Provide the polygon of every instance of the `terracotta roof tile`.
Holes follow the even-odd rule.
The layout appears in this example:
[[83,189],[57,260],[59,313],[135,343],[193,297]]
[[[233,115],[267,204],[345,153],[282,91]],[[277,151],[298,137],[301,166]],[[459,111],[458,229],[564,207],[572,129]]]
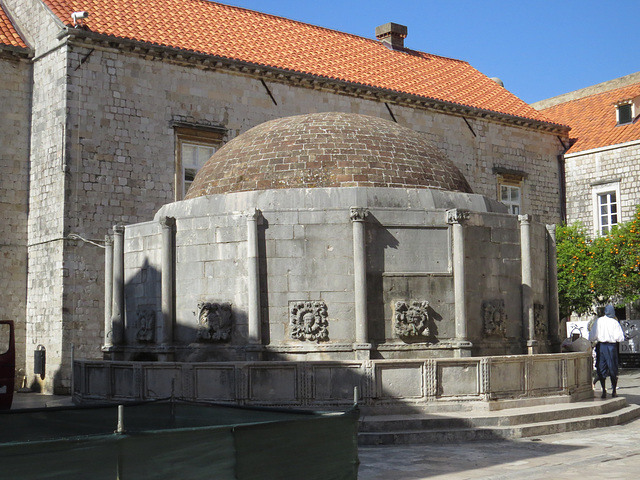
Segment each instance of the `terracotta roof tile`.
[[6,45],[14,47],[28,48],[23,39],[19,35],[6,13],[0,5],[0,45]]
[[559,123],[571,125],[571,137],[575,142],[567,153],[574,153],[601,147],[619,144],[640,139],[640,119],[636,118],[632,124],[617,125],[616,103],[640,96],[640,83],[635,84],[566,102],[541,110],[546,116]]
[[450,102],[472,107],[545,122],[549,121],[546,117],[472,67],[466,62],[409,50],[403,52],[390,50],[378,41],[258,12],[203,0],[42,0],[66,24],[71,24],[71,12],[85,9],[90,15],[86,23],[90,30],[97,33],[171,47],[359,84]]

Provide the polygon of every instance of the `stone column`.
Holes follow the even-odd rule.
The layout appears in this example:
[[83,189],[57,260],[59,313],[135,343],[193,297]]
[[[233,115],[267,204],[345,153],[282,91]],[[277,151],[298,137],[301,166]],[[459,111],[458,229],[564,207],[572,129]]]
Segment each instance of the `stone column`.
[[354,283],[355,326],[355,336],[356,350],[370,350],[367,319],[367,298],[366,253],[365,220],[369,211],[365,208],[353,207],[350,210],[350,218],[352,222],[353,234]]
[[519,215],[521,244],[521,282],[522,288],[521,293],[523,330],[527,339],[527,350],[529,354],[535,353],[536,342],[535,337],[535,320],[533,304],[532,283],[533,283],[532,268],[531,233],[531,215],[526,214],[524,215]]
[[[452,226],[452,243],[454,295],[455,303],[455,329],[456,341],[461,342],[461,347],[468,348],[470,344],[468,345],[466,297],[465,247],[465,235],[464,222],[469,218],[469,212],[464,210],[457,209],[447,210],[447,223]],[[457,353],[461,356],[466,356],[470,355],[470,351],[460,349]]]
[[124,344],[125,337],[124,332],[124,318],[125,314],[124,309],[124,225],[114,225],[113,230],[113,277],[111,329],[112,333],[112,345],[120,345]]
[[175,218],[171,217],[162,217],[160,222],[162,229],[161,292],[162,319],[158,331],[158,343],[164,346],[172,345],[173,339],[173,330],[175,315],[175,300],[174,296],[175,288],[175,251],[174,247],[175,241]]
[[105,276],[104,299],[104,347],[108,348],[113,345],[112,340],[112,313],[113,291],[113,240],[111,236],[105,234]]
[[259,271],[258,220],[261,212],[255,208],[254,210],[246,214],[247,224],[247,265],[248,287],[248,343],[258,345],[262,343],[262,338],[260,312],[260,294]]
[[548,310],[549,332],[549,339],[553,347],[558,349],[561,342],[560,331],[559,333],[560,326],[558,288],[557,265],[556,230],[556,225],[546,225],[548,236],[547,234],[548,276]]

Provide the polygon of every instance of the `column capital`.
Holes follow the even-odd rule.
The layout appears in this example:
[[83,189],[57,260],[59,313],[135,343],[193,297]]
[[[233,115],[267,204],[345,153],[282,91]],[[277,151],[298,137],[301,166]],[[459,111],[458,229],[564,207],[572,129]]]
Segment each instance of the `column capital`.
[[120,234],[124,234],[125,227],[124,224],[117,224],[112,227],[112,228],[114,235]]
[[176,223],[176,219],[173,217],[165,216],[167,217],[160,217],[159,222],[162,227],[162,228],[166,228],[171,229],[175,227]]
[[244,215],[247,219],[248,220],[258,220],[260,217],[262,212],[259,209],[255,208],[249,210],[244,213]]
[[105,239],[104,241],[105,247],[113,246],[113,238],[112,236],[107,234],[106,236],[105,234]]
[[519,221],[521,225],[528,225],[531,223],[532,219],[532,215],[528,214],[524,214],[522,215],[518,215],[518,221]]
[[367,217],[369,212],[368,209],[361,207],[351,207],[350,210],[350,220],[354,222],[361,222],[365,221],[366,217]]
[[448,224],[460,224],[467,220],[469,217],[470,212],[466,210],[462,209],[451,209],[446,211],[446,220]]
[[547,231],[552,239],[555,241],[556,239],[556,224],[547,224],[546,227]]

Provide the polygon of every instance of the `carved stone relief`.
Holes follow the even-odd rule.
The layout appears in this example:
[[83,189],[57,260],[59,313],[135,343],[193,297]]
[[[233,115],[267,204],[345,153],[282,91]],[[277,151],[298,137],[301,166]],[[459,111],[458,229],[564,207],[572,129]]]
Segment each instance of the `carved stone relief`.
[[368,210],[365,208],[355,207],[351,207],[350,210],[350,217],[351,221],[364,221],[366,218],[368,214]]
[[297,340],[321,341],[328,340],[328,323],[327,319],[328,315],[326,303],[322,301],[308,301],[304,302],[294,302],[290,303],[290,337]]
[[533,306],[534,310],[534,314],[535,336],[546,336],[548,331],[546,323],[544,320],[544,305],[535,303]]
[[397,301],[395,307],[395,317],[394,330],[397,335],[402,337],[411,336],[430,336],[430,331],[428,324],[429,317],[427,308],[429,304],[429,301],[415,302],[410,303],[402,301]]
[[482,316],[484,324],[484,331],[486,336],[496,335],[506,337],[506,329],[507,315],[504,306],[504,300],[496,299],[497,300],[484,301],[482,305]]
[[202,342],[225,342],[230,340],[232,328],[232,311],[230,303],[216,303],[204,302],[198,304],[199,315],[198,320],[197,341]]
[[153,343],[155,340],[155,335],[156,313],[152,308],[142,308],[137,311],[137,321],[138,329],[136,333],[136,338],[139,343]]

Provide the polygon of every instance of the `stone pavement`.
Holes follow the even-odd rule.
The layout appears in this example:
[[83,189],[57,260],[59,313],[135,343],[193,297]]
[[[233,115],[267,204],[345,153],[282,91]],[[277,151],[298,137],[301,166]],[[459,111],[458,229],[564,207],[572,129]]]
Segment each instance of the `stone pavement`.
[[[640,419],[624,425],[521,439],[484,442],[465,442],[446,444],[364,446],[359,449],[360,465],[359,480],[398,480],[445,479],[457,480],[468,479],[516,479],[525,478],[529,480],[554,478],[569,479],[607,479],[640,478]],[[640,370],[621,370],[618,392],[630,403],[640,404]],[[594,393],[598,398],[601,392],[598,384]]]

